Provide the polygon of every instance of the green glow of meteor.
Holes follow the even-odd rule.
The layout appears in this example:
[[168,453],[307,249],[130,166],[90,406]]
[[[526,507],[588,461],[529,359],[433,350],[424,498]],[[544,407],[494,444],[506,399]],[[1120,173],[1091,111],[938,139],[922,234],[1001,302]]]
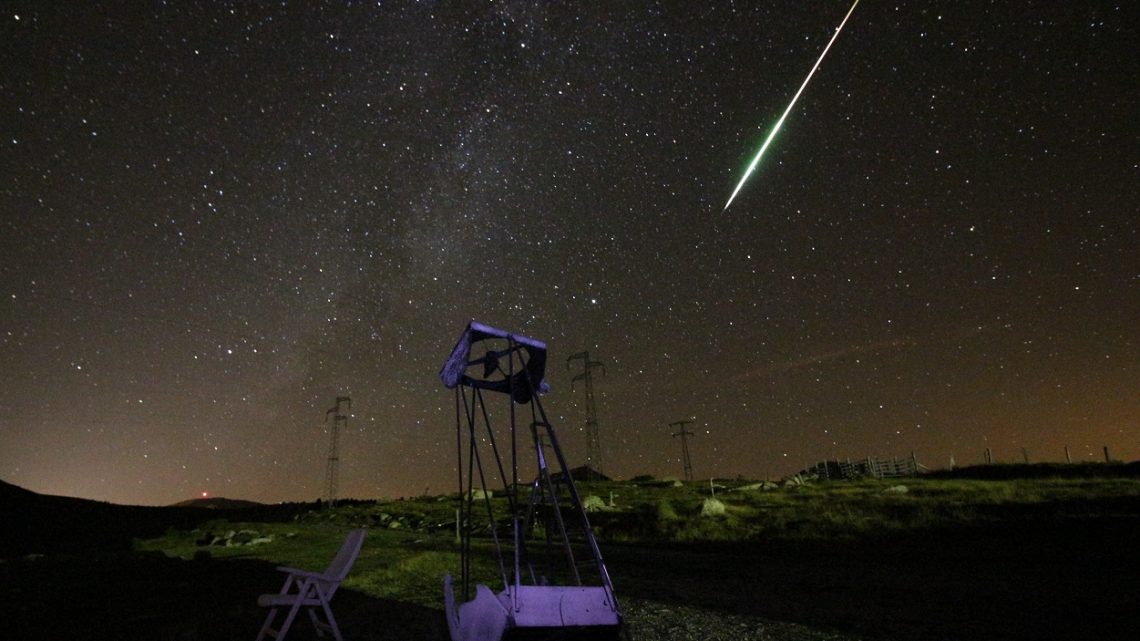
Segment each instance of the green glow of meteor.
[[727,201],[722,211],[727,210],[749,177],[755,169],[766,150],[776,135],[797,101],[833,44],[857,5],[859,0],[855,0],[851,7],[805,79],[795,94],[785,110],[752,160],[741,179]]

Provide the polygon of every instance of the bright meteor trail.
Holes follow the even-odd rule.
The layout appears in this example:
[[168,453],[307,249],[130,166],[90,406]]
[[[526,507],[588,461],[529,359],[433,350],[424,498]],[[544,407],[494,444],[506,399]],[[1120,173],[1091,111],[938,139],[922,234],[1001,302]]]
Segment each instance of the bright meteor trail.
[[859,0],[855,0],[851,7],[805,79],[793,97],[786,109],[773,128],[757,153],[749,165],[743,176],[729,198],[723,210],[727,210],[730,205],[758,164],[760,159],[778,132],[784,121],[792,109],[836,39],[850,16],[853,12]]

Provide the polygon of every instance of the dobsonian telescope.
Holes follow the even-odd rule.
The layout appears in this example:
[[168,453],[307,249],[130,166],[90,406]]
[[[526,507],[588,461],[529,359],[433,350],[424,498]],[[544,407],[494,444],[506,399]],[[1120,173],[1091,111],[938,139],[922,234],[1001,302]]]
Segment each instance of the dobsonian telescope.
[[[610,578],[556,434],[542,406],[540,395],[549,389],[543,377],[548,353],[544,342],[471,321],[464,330],[439,375],[445,386],[455,390],[456,440],[459,473],[461,568],[457,586],[450,573],[444,580],[446,618],[452,641],[498,641],[504,638],[617,638],[622,629],[622,618]],[[496,573],[476,576],[480,566],[471,564],[474,556],[493,553]],[[496,593],[484,583],[502,583]]]

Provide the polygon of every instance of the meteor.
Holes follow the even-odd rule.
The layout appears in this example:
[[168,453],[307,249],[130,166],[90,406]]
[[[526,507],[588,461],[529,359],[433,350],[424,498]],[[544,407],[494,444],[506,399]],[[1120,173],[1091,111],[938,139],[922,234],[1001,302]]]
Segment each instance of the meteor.
[[859,0],[855,0],[851,7],[805,79],[781,116],[767,137],[747,168],[743,176],[732,193],[722,211],[726,211],[758,164],[760,159],[778,132],[784,121],[811,79],[857,5]]

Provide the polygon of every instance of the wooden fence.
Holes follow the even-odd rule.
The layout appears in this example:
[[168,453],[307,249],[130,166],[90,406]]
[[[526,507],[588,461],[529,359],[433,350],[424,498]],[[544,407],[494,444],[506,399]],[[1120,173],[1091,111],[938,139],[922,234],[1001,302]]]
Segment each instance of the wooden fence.
[[808,474],[813,474],[822,479],[851,479],[867,477],[878,478],[890,478],[915,476],[927,468],[918,463],[913,453],[909,457],[903,458],[882,459],[870,457],[854,461],[849,459],[845,461],[834,460],[818,462],[812,467],[804,471]]

